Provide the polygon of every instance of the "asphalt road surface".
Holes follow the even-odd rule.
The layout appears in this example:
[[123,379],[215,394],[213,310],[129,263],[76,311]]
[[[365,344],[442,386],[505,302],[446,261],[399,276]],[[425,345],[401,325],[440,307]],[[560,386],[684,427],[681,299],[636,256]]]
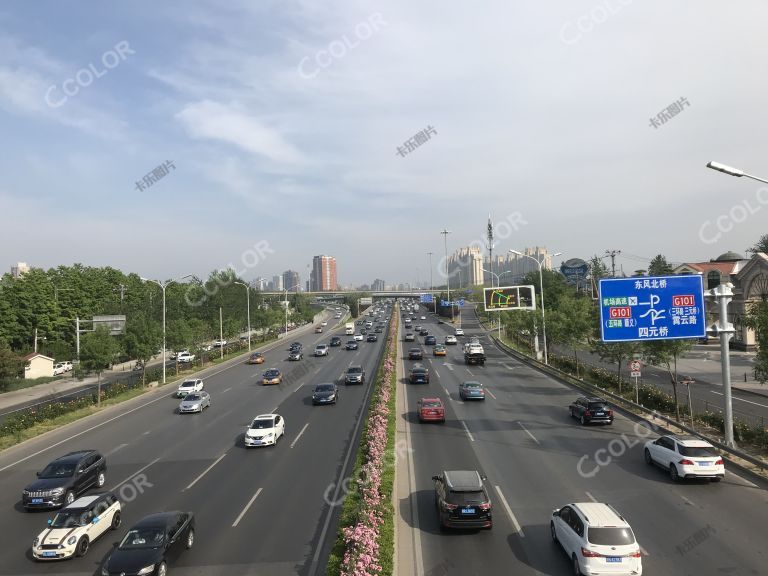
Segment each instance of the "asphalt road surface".
[[[139,518],[159,510],[193,510],[197,521],[196,545],[169,572],[180,575],[307,575],[324,574],[327,555],[336,535],[338,506],[329,504],[338,499],[350,456],[367,404],[372,378],[363,386],[341,386],[339,405],[312,407],[311,390],[316,383],[339,381],[348,364],[360,362],[371,376],[383,349],[383,338],[377,343],[361,342],[358,352],[331,347],[329,357],[311,357],[315,343],[327,343],[337,330],[322,334],[307,334],[295,339],[303,343],[308,357],[298,362],[287,362],[288,341],[266,354],[266,364],[250,366],[240,361],[228,367],[218,367],[205,378],[205,388],[212,396],[212,407],[201,414],[180,415],[175,412],[180,400],[172,397],[176,386],[163,388],[9,450],[0,457],[0,481],[4,489],[0,498],[0,523],[3,527],[3,543],[0,549],[0,574],[96,574],[109,550]],[[20,505],[21,490],[51,460],[72,450],[94,448],[106,455],[108,468],[107,488],[116,492],[123,503],[123,527],[93,543],[86,557],[63,562],[37,563],[31,559],[30,544],[54,513],[23,511]],[[242,438],[245,429],[256,415],[275,411],[285,417],[286,433],[275,447],[245,449]],[[255,381],[269,366],[281,369],[287,377],[282,385],[263,387]]]
[[[726,478],[717,484],[701,480],[672,484],[668,473],[644,463],[642,451],[646,438],[654,439],[659,435],[618,413],[613,426],[583,427],[569,418],[567,407],[579,392],[504,355],[483,337],[488,360],[484,366],[464,366],[459,346],[449,346],[448,358],[434,357],[419,337],[426,352],[425,362],[431,369],[430,385],[408,385],[405,380],[409,360],[403,360],[398,395],[398,441],[405,443],[397,460],[398,575],[461,576],[500,574],[572,575],[569,559],[550,538],[549,525],[552,510],[569,503],[594,501],[612,504],[628,520],[642,549],[644,574],[662,575],[766,574],[765,522],[768,499],[767,483],[756,483],[726,466]],[[479,470],[486,476],[493,503],[494,525],[492,530],[440,533],[435,506],[432,476],[451,469]],[[446,424],[419,424],[415,411],[417,399],[426,396],[440,396],[446,405]],[[478,379],[486,385],[486,401],[462,402],[457,395],[460,381]],[[428,328],[441,339],[453,329],[430,319]],[[478,324],[464,315],[464,327],[468,335],[482,333]],[[693,548],[685,542],[706,533],[706,539]],[[413,344],[401,343],[405,350]]]

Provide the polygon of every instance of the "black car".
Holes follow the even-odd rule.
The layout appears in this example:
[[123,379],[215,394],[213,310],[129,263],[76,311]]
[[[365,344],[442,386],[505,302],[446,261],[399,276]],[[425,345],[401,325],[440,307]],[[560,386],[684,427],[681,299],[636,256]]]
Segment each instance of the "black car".
[[421,349],[419,348],[411,348],[408,353],[408,359],[411,360],[419,360],[423,359],[423,354]]
[[433,477],[435,484],[435,500],[441,529],[452,528],[492,528],[492,504],[484,483],[485,478],[476,471],[457,470],[459,471],[444,471],[439,475]]
[[427,336],[429,335],[429,331],[425,328],[424,328],[419,331],[419,335],[422,336]]
[[382,333],[383,331],[383,327],[379,326],[377,326],[374,331],[376,332],[374,333]]
[[75,452],[69,453],[53,461],[37,474],[38,479],[25,487],[22,496],[22,503],[26,510],[55,508],[71,504],[78,495],[93,487],[99,488],[103,487],[106,481],[106,460],[100,453],[94,450],[82,450]]
[[289,348],[289,352],[300,351],[302,351],[303,347],[302,343],[297,342],[295,342],[291,344]]
[[340,346],[341,346],[342,341],[340,337],[336,336],[335,336],[333,337],[332,337],[329,344],[331,347]]
[[338,399],[338,386],[334,383],[324,383],[316,385],[313,391],[312,400],[313,405],[328,404],[336,404]]
[[357,341],[353,340],[349,340],[346,344],[345,348],[347,349],[345,350],[356,350],[358,349],[358,345]]
[[605,423],[610,425],[613,421],[613,411],[609,408],[607,403],[604,399],[597,397],[578,397],[569,407],[570,417],[579,419],[580,423],[584,425],[595,422]]
[[411,369],[409,375],[409,380],[410,384],[429,384],[429,370],[424,366],[420,364],[415,364]]
[[166,576],[169,564],[173,564],[184,550],[192,548],[195,536],[195,520],[192,512],[173,511],[153,514],[145,517],[133,526],[120,543],[111,553],[103,564],[101,571],[101,576],[132,576],[143,575]]
[[347,368],[345,379],[345,384],[365,384],[365,372],[361,365],[352,365]]
[[368,332],[366,328],[361,328],[359,332],[362,335],[366,335]]
[[371,333],[367,335],[366,341],[369,342],[377,342],[378,338],[376,334],[375,333]]
[[425,337],[424,342],[425,345],[436,345],[437,341],[436,342],[436,337],[432,335],[429,335]]

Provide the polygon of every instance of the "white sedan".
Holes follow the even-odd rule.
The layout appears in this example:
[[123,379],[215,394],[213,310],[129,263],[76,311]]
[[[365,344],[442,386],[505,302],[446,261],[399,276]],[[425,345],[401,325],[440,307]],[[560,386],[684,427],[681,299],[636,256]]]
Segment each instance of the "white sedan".
[[285,422],[281,415],[274,414],[265,414],[256,416],[245,432],[244,441],[245,446],[249,447],[269,445],[276,445],[279,438],[285,434]]
[[464,332],[462,328],[456,328],[455,331],[455,336],[464,336]]
[[362,341],[364,340],[364,336],[362,334],[358,333],[353,335],[353,337],[355,341]]
[[645,443],[644,457],[647,464],[654,464],[669,472],[672,481],[677,482],[686,478],[707,478],[714,482],[720,481],[724,476],[724,466],[723,459],[714,452],[714,448],[710,443],[695,437],[683,437],[668,435]]
[[178,387],[176,394],[177,397],[184,397],[189,394],[202,391],[204,387],[203,379],[190,379],[182,382]]
[[446,335],[444,340],[445,344],[457,344],[457,339],[455,336],[451,335]]
[[323,326],[327,326],[328,324],[328,322],[326,321],[324,321],[320,324]]

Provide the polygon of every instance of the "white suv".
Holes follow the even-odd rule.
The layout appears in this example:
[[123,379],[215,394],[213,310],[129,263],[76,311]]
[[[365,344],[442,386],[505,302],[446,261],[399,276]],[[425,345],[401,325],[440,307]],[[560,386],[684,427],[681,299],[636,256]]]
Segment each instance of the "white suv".
[[328,346],[324,344],[318,344],[320,345],[316,345],[315,349],[314,354],[316,357],[323,356],[328,356]]
[[553,511],[550,526],[553,542],[559,543],[571,560],[573,574],[603,575],[642,575],[642,568],[640,547],[627,521],[609,504],[588,502],[570,504]]
[[199,392],[203,390],[204,386],[203,380],[199,379],[190,379],[182,382],[178,387],[176,394],[177,397],[184,397],[191,393]]
[[462,328],[456,328],[455,331],[455,336],[464,336],[464,332]]
[[660,437],[656,440],[646,442],[644,452],[646,464],[655,464],[664,469],[669,471],[672,481],[677,482],[685,478],[707,478],[714,482],[720,481],[724,476],[724,465],[722,457],[714,453],[714,448],[709,442],[693,437],[681,437],[669,435]]

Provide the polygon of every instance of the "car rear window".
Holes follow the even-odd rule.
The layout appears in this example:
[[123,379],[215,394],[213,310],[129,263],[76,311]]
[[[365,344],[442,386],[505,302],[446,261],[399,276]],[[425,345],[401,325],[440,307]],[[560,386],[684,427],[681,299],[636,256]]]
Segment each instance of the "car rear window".
[[454,504],[462,505],[471,504],[479,504],[488,500],[485,492],[481,490],[475,491],[451,491],[448,495],[448,502]]
[[611,546],[635,544],[635,538],[630,528],[626,527],[623,528],[619,527],[591,527],[588,531],[588,541],[593,544]]
[[441,408],[442,404],[438,401],[425,401],[423,402],[422,403],[422,407],[429,408]]
[[606,410],[607,408],[607,404],[603,402],[590,402],[589,405],[589,409],[592,410]]
[[701,447],[688,447],[679,445],[679,450],[680,454],[684,456],[695,457],[713,457],[714,455],[707,448]]

